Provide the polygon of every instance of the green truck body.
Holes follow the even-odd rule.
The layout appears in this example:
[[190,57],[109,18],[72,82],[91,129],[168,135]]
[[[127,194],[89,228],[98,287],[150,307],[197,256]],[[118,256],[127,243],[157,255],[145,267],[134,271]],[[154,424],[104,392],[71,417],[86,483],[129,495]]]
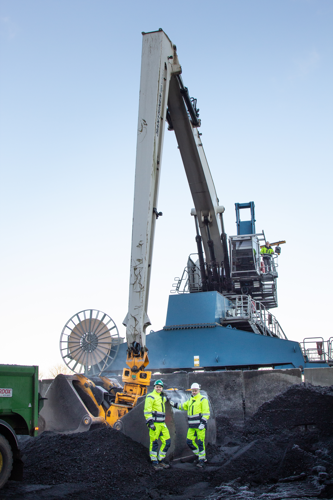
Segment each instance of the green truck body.
[[38,431],[38,420],[39,406],[41,401],[38,391],[38,366],[32,366],[6,365],[0,365],[0,488],[4,485],[8,478],[20,479],[23,471],[23,464],[21,460],[17,437],[17,435],[23,435],[36,436]]

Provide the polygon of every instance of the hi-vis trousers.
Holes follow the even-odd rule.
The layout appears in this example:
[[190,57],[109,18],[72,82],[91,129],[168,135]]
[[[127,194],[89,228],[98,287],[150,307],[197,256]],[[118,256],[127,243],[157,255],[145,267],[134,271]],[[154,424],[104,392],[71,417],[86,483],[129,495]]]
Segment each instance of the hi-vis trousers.
[[[165,423],[154,422],[156,430],[149,429],[150,444],[149,453],[151,461],[160,461],[164,459],[168,450],[170,446],[171,442],[169,431]],[[158,442],[159,438],[161,442],[161,447],[158,453]]]
[[198,430],[200,429],[194,428],[190,428],[188,429],[187,438],[187,444],[189,447],[198,458],[200,460],[205,460],[206,456],[205,447],[205,437],[206,429]]

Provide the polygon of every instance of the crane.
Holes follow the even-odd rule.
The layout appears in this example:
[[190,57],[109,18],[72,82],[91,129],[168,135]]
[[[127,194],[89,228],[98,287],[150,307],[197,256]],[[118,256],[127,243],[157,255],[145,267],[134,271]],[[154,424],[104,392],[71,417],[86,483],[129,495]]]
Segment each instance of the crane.
[[[168,370],[191,367],[190,355],[182,340],[185,336],[179,336],[171,343],[166,340],[164,331],[176,331],[178,326],[183,330],[191,328],[195,325],[216,325],[258,334],[262,336],[287,339],[275,317],[267,310],[277,306],[277,251],[269,271],[263,268],[260,253],[261,243],[265,241],[264,232],[256,234],[255,223],[254,202],[236,204],[237,235],[229,237],[229,246],[223,223],[224,207],[220,203],[204,150],[199,128],[201,124],[196,99],[191,98],[188,89],[183,83],[182,72],[176,47],[162,29],[143,34],[138,122],[132,232],[128,310],[123,322],[126,328],[126,342],[120,346],[116,361],[114,355],[110,362],[102,357],[109,345],[97,346],[95,336],[87,333],[83,343],[89,354],[89,360],[97,360],[96,369],[105,373],[110,366],[119,373],[121,360],[126,355],[126,368],[122,368],[124,385],[124,396],[117,392],[117,402],[135,404],[136,398],[145,394],[149,383],[150,372],[146,370],[149,363],[146,330],[151,323],[148,313],[149,291],[156,223],[162,214],[158,208],[158,198],[165,128],[174,131],[183,163],[194,205],[191,211],[195,225],[195,238],[197,249],[197,261],[189,257],[186,268],[187,277],[184,290],[191,293],[170,297],[166,324],[162,331],[149,336],[149,342],[154,344],[154,350],[150,349],[154,356],[154,369]],[[208,345],[207,359],[203,366],[208,369],[226,363],[241,367],[245,362],[234,355],[222,362],[220,354],[211,355],[222,348],[216,337]],[[82,328],[76,326],[63,350],[70,359],[75,358],[78,364],[81,359],[81,344],[76,348]],[[240,210],[250,208],[251,221],[240,220]],[[245,363],[253,366],[261,366],[260,355],[255,360],[247,356]],[[200,346],[200,335],[196,333],[191,334],[191,344]],[[186,301],[192,313],[188,317],[180,314]],[[175,292],[181,292],[182,278],[177,281]],[[108,323],[99,327],[99,331],[108,333]],[[205,315],[205,309],[215,310],[215,314]],[[183,352],[176,362],[175,352]],[[270,355],[270,364],[277,364]],[[156,355],[157,351],[164,352],[163,356]],[[85,314],[84,321],[85,327],[88,321]]]
[[[181,76],[182,70],[179,61],[176,48],[162,29],[154,32],[143,33],[143,37],[138,127],[134,200],[128,312],[123,323],[126,327],[126,335],[128,346],[126,363],[132,371],[139,371],[148,365],[148,355],[146,345],[146,329],[151,323],[147,312],[155,228],[156,222],[161,213],[157,210],[159,182],[162,164],[163,141],[166,122],[176,136],[195,207],[192,213],[195,219],[201,276],[204,288],[208,290],[210,284],[215,286],[224,279],[228,279],[228,258],[226,241],[220,235],[224,234],[222,215],[225,207],[219,205],[219,201],[206,157],[202,145],[201,135],[198,130],[200,123],[195,101],[190,98],[188,90],[184,85]],[[205,269],[202,245],[209,265],[209,274]],[[227,272],[221,273],[221,262]]]

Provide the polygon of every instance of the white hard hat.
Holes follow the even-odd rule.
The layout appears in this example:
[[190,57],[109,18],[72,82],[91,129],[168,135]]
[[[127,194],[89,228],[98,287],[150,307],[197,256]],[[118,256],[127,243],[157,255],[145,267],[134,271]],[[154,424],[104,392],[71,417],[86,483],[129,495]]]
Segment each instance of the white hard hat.
[[191,387],[191,391],[192,389],[196,389],[200,390],[200,385],[197,383],[192,383]]

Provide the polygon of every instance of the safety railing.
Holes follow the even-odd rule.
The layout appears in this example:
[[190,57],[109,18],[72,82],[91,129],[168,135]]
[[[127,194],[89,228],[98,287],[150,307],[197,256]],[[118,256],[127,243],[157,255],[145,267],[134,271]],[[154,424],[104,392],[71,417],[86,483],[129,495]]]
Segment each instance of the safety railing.
[[[181,276],[182,277],[175,277],[172,285],[173,289],[169,293],[193,293],[202,291],[202,284],[200,271],[198,267],[193,263],[195,265],[189,265],[185,267]],[[190,259],[194,256],[198,257],[198,254],[190,254],[189,259]]]
[[266,263],[263,258],[263,256],[261,253],[260,260],[260,270],[261,274],[272,273],[277,273],[278,263],[278,255],[276,254],[272,254],[269,261],[267,261],[267,265],[266,267]]
[[182,277],[176,277],[174,278],[174,282],[172,285],[173,288],[170,291],[171,294],[180,293],[188,293],[188,283],[187,268],[185,268],[181,276]]
[[333,337],[330,337],[327,342],[327,347],[328,359],[329,361],[333,361]]
[[301,347],[303,354],[309,362],[329,361],[333,361],[333,346],[332,344],[333,340],[332,336],[328,341],[324,341],[323,337],[311,337],[307,338],[304,338]]
[[228,314],[223,321],[225,323],[230,323],[242,320],[248,321],[256,332],[268,336],[277,337],[281,339],[287,339],[287,338],[281,326],[274,315],[269,312],[260,302],[253,300],[250,296],[244,295],[231,295],[227,294],[226,296],[232,304],[232,308],[227,311]]

